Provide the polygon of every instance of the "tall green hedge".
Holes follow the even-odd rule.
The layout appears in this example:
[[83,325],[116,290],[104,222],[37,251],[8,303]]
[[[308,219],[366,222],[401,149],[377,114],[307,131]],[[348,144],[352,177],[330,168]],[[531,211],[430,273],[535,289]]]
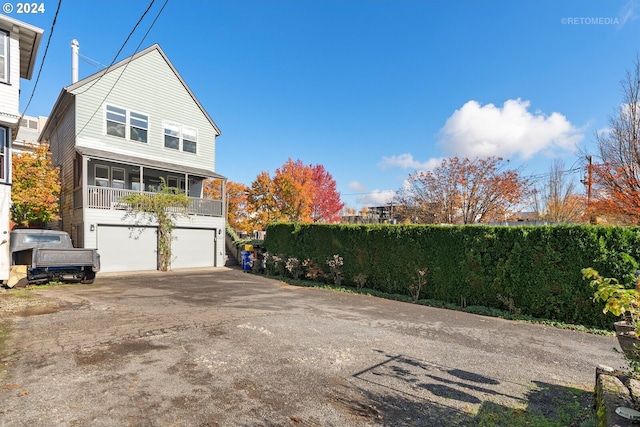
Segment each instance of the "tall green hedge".
[[343,270],[346,284],[353,284],[353,277],[359,274],[367,275],[366,287],[390,293],[410,294],[409,286],[417,280],[417,270],[427,267],[426,284],[420,297],[455,303],[518,310],[525,315],[596,327],[609,327],[615,318],[601,313],[602,307],[592,301],[593,290],[581,275],[581,268],[593,267],[606,277],[615,277],[630,287],[635,285],[635,274],[640,258],[640,227],[562,226],[534,226],[508,227],[496,226],[358,225],[278,224],[269,225],[264,246],[272,254],[311,260],[327,270],[326,259],[336,254],[344,258]]

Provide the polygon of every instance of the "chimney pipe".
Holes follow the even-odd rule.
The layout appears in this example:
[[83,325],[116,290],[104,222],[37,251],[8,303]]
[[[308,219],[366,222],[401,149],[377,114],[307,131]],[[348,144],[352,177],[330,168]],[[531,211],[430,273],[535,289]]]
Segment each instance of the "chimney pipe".
[[72,53],[72,84],[76,83],[78,80],[78,69],[79,47],[79,42],[75,39],[73,39],[71,43]]

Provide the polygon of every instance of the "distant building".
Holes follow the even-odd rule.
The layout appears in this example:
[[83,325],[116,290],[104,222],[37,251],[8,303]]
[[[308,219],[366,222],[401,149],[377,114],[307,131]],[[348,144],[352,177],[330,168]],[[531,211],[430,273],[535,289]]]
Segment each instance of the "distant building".
[[33,147],[39,144],[38,140],[40,135],[40,133],[46,123],[47,119],[46,117],[41,117],[23,116],[20,121],[18,130],[12,143],[13,154],[20,154],[24,152],[33,152]]

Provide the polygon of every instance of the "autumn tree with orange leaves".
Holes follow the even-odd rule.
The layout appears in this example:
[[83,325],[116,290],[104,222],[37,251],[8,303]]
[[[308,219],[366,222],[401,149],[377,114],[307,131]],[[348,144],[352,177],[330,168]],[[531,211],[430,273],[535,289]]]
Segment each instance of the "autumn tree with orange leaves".
[[273,178],[266,172],[261,172],[251,185],[247,199],[248,216],[256,228],[265,228],[269,223],[278,221],[297,222],[338,222],[339,214],[344,205],[337,190],[335,181],[329,172],[321,165],[306,165],[300,160],[288,159],[280,168],[276,169]]
[[245,184],[231,181],[227,181],[223,188],[222,179],[210,179],[205,182],[203,191],[205,198],[216,200],[222,200],[222,193],[224,188],[226,199],[225,199],[227,214],[227,222],[235,231],[243,231],[248,233],[252,232],[254,228],[248,215],[247,206],[247,200],[249,189]]
[[59,219],[59,198],[61,187],[58,167],[52,167],[48,144],[33,145],[33,153],[13,154],[12,159],[11,218],[13,222],[22,226],[41,225],[51,221]]
[[503,221],[510,209],[522,202],[523,198],[528,192],[530,183],[519,175],[517,171],[506,169],[507,162],[499,157],[477,158],[473,159],[453,157],[442,161],[440,165],[430,171],[412,173],[407,179],[404,187],[398,191],[394,202],[402,211],[403,216],[410,218],[412,222],[425,223],[467,224],[496,221]]
[[627,72],[626,79],[621,82],[623,96],[622,103],[609,118],[608,130],[596,132],[595,137],[598,150],[597,161],[591,168],[592,199],[590,205],[591,214],[610,218],[619,223],[636,225],[640,224],[640,69],[640,58],[636,57],[633,72]]
[[321,165],[314,165],[312,168],[312,180],[314,184],[314,188],[311,207],[311,221],[317,223],[336,223],[340,221],[340,213],[345,204],[341,201],[340,194],[337,190],[336,182],[328,171]]

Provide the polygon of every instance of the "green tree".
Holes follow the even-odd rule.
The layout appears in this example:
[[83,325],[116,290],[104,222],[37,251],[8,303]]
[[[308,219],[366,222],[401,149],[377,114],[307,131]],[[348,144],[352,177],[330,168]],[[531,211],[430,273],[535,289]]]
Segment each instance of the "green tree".
[[179,216],[188,216],[187,208],[190,202],[188,197],[180,190],[176,188],[166,186],[166,183],[162,180],[160,189],[153,194],[143,193],[135,193],[129,194],[121,198],[121,202],[125,203],[129,205],[129,212],[134,213],[142,213],[148,215],[158,223],[158,266],[160,271],[168,271],[172,260],[172,232],[175,227],[175,222]]
[[38,225],[59,219],[59,199],[61,186],[58,167],[52,167],[48,144],[32,145],[33,153],[26,152],[12,155],[12,182],[11,197],[12,201],[11,210],[11,221],[22,226]]

